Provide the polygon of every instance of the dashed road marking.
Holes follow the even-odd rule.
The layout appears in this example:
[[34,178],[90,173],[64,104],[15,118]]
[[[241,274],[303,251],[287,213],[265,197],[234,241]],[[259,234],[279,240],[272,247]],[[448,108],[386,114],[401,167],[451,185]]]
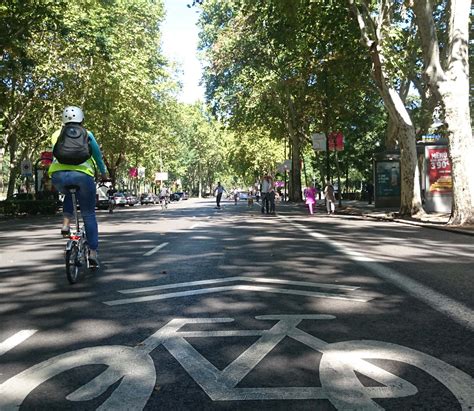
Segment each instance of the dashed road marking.
[[12,349],[16,346],[20,344],[27,339],[37,332],[37,330],[23,330],[18,332],[12,336],[8,338],[3,342],[0,343],[0,356],[4,354]]
[[150,256],[154,254],[158,251],[163,248],[169,244],[168,241],[157,246],[144,254],[142,255],[146,256]]

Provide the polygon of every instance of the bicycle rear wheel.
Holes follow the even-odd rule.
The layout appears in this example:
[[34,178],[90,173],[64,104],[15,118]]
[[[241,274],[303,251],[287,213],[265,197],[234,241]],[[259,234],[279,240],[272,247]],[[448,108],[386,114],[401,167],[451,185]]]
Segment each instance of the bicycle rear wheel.
[[79,250],[77,244],[74,244],[71,249],[66,251],[65,257],[66,269],[66,275],[68,280],[70,284],[76,283],[78,279],[80,267],[79,268],[80,263],[78,260],[78,256]]

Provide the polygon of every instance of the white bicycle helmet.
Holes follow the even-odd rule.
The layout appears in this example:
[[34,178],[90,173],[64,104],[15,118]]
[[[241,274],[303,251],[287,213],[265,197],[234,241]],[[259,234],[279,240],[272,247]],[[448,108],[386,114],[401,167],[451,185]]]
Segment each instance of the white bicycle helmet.
[[62,116],[62,120],[63,124],[66,124],[72,122],[77,123],[81,123],[84,119],[84,114],[80,108],[75,106],[69,106],[64,109]]

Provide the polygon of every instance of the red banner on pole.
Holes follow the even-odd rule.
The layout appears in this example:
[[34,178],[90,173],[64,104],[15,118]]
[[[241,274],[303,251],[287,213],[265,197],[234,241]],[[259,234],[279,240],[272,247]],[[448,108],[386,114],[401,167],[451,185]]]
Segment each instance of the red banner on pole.
[[344,138],[342,132],[338,131],[339,132],[331,132],[328,137],[328,147],[330,151],[343,151],[344,149]]
[[336,150],[339,151],[343,151],[344,149],[344,138],[342,132],[338,131],[336,135]]
[[49,151],[44,151],[46,152],[41,152],[40,159],[43,165],[49,165],[52,163],[53,159],[53,152]]

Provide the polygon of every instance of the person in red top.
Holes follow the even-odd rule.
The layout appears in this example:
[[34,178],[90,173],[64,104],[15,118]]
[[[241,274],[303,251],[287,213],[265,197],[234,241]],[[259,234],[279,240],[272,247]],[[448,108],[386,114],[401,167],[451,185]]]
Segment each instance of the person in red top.
[[311,214],[313,214],[313,207],[316,202],[316,190],[313,184],[311,183],[309,187],[305,189],[305,195],[306,199],[305,201],[308,206],[310,215]]

